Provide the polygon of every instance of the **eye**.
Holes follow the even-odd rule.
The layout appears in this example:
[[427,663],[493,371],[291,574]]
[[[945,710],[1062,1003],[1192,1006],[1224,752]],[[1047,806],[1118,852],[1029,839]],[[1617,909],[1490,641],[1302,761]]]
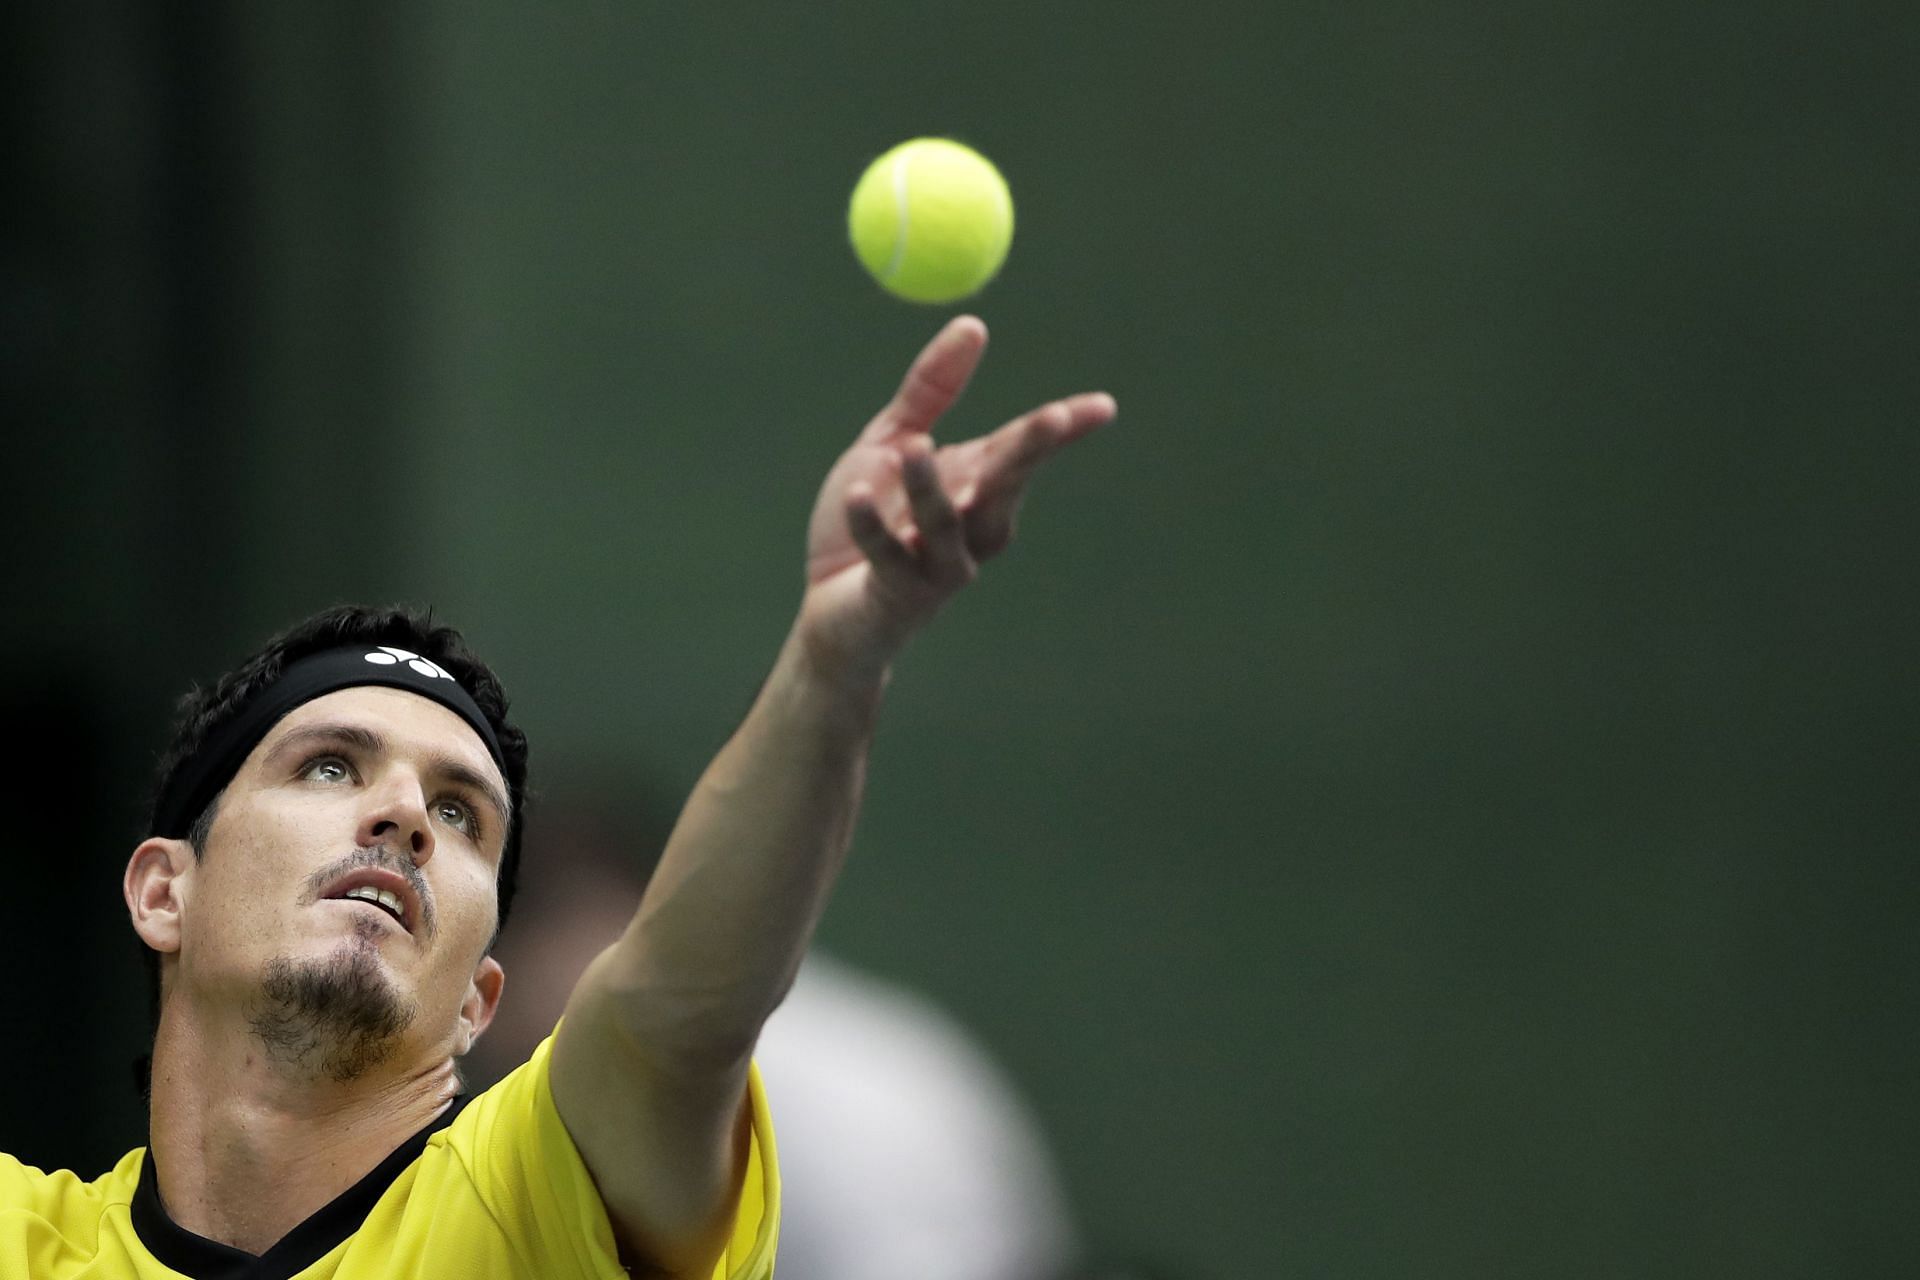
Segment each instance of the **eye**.
[[306,779],[323,782],[339,782],[351,780],[352,772],[349,766],[338,756],[327,755],[317,757],[307,763],[302,770],[301,777]]
[[442,799],[435,804],[435,813],[443,821],[468,835],[478,837],[478,821],[473,809],[464,802],[456,799]]

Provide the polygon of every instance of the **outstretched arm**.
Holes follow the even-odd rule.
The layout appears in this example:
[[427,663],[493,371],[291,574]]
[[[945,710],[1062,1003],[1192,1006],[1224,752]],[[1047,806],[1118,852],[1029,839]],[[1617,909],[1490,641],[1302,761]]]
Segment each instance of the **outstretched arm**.
[[1115,402],[1103,393],[1086,393],[1044,405],[975,440],[935,447],[930,431],[962,392],[986,345],[985,325],[967,315],[950,322],[917,357],[897,392],[828,473],[810,519],[805,590],[798,616],[750,713],[695,786],[632,923],[589,967],[573,993],[552,1054],[554,1100],[603,1196],[629,1264],[671,1275],[704,1275],[723,1244],[743,1171],[745,1082],[752,1045],[793,979],[848,847],[862,789],[867,751],[890,666],[901,647],[1010,540],[1027,483],[1043,461],[1114,417]]

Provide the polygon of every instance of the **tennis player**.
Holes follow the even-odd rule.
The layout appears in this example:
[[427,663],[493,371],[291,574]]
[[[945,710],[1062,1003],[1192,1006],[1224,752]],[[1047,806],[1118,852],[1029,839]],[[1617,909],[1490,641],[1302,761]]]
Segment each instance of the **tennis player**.
[[122,887],[133,927],[157,964],[157,1026],[150,1063],[150,1142],[92,1181],[0,1157],[0,1276],[10,1280],[386,1280],[391,1277],[770,1277],[781,1203],[772,1127],[751,1054],[762,1025],[787,991],[849,844],[881,693],[900,649],[1010,539],[1025,489],[1039,464],[1114,416],[1112,398],[1092,392],[1049,403],[971,441],[935,448],[930,431],[963,390],[986,345],[984,324],[961,316],[919,354],[894,397],[828,472],[810,519],[801,608],[752,710],[694,788],[630,927],[582,973],[557,1028],[524,1065],[478,1096],[464,1096],[457,1064],[492,1020],[506,982],[491,949],[510,908],[521,836],[528,750],[497,680],[453,631],[400,611],[336,609],[299,624],[212,687],[190,695],[163,768],[151,835],[132,851]]

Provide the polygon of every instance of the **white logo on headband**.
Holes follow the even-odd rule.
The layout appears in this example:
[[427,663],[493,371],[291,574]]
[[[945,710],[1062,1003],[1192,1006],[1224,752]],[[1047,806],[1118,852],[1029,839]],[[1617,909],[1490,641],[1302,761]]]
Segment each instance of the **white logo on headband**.
[[404,661],[414,672],[427,677],[454,680],[449,673],[436,664],[404,649],[388,646],[380,646],[378,650],[364,654],[365,661],[378,665],[396,665]]

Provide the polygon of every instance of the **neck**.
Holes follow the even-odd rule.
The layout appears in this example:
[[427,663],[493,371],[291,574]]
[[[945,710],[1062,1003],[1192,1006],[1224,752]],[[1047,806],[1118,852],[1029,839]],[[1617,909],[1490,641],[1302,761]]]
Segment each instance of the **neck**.
[[162,1201],[173,1222],[190,1232],[255,1255],[262,1254],[297,1225],[361,1179],[398,1146],[441,1114],[461,1091],[448,1045],[417,1056],[402,1052],[373,1072],[343,1083],[270,1057],[246,1023],[202,1017],[178,999],[164,1009],[153,1055],[150,1148]]

